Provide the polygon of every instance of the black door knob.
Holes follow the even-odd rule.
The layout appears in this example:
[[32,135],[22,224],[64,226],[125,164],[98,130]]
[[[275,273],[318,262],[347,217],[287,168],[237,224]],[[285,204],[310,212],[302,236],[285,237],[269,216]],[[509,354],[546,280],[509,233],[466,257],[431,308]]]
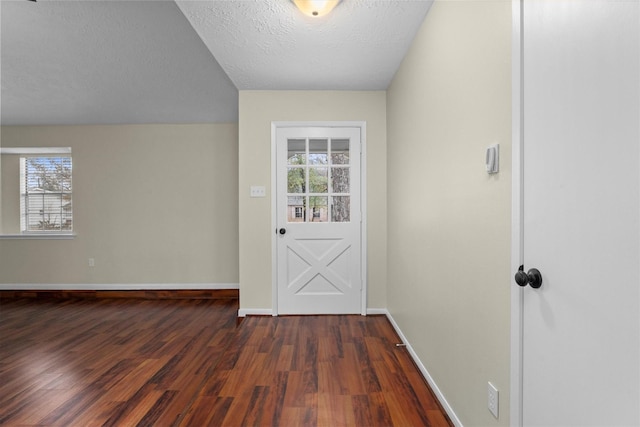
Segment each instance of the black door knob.
[[522,287],[526,286],[528,283],[532,288],[536,289],[540,288],[542,284],[542,276],[539,270],[535,268],[530,268],[525,274],[524,270],[524,266],[521,265],[515,275],[515,280],[518,285]]
[[286,234],[286,229],[284,228],[280,228],[279,230],[279,234],[283,235]]

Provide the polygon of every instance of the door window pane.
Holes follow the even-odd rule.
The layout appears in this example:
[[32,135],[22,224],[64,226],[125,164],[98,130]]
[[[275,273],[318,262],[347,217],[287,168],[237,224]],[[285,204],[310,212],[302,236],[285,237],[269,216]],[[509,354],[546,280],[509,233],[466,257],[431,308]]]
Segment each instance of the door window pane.
[[324,196],[309,196],[309,209],[310,215],[309,222],[328,222],[328,216],[327,207],[328,197]]
[[309,193],[328,193],[328,169],[325,167],[318,167],[316,168],[309,168]]
[[332,167],[331,170],[331,178],[332,192],[337,193],[349,193],[350,183],[350,167]]
[[332,213],[331,222],[350,222],[350,196],[333,196],[332,199]]
[[335,165],[349,164],[349,151],[350,141],[347,139],[335,139],[331,141],[331,163]]
[[300,167],[288,167],[288,175],[287,179],[288,183],[288,193],[305,193],[306,187],[306,181],[305,172],[306,168]]
[[288,205],[287,207],[288,213],[287,212],[288,222],[304,222],[306,218],[306,196],[288,196]]
[[309,165],[323,165],[328,164],[328,139],[309,139]]
[[306,164],[306,139],[288,139],[288,165],[302,165]]

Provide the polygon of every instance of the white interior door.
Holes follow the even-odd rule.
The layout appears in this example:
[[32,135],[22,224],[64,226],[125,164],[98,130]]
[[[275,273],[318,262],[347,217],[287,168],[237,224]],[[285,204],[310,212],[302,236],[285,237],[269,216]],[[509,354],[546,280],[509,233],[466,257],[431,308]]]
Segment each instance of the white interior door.
[[640,426],[640,250],[640,167],[639,12],[637,0],[524,0],[523,43],[524,201],[524,271],[534,267],[542,273],[542,287],[523,286],[522,417],[524,426]]
[[277,245],[277,314],[339,314],[362,313],[361,248],[360,128],[312,128],[280,128],[276,129]]

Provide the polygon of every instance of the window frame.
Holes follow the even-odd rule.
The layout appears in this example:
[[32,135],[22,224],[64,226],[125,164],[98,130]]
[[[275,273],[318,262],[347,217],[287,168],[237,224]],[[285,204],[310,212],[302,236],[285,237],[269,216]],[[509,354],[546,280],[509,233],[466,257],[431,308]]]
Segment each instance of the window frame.
[[[73,233],[73,163],[71,154],[32,154],[20,156],[20,230],[22,234],[48,234]],[[68,191],[64,189],[64,183],[59,190],[49,190],[39,187],[33,188],[30,184],[32,180],[29,175],[39,173],[32,170],[36,167],[29,163],[29,159],[36,159],[35,163],[41,165],[45,168],[45,180],[62,180],[57,172],[48,168],[51,164],[44,166],[46,159],[55,159],[61,162],[55,162],[54,166],[68,167],[70,172],[68,179]],[[50,228],[51,215],[59,213],[59,226],[55,228]],[[42,205],[38,211],[30,210],[34,200],[38,199],[42,197]],[[41,223],[43,228],[32,228],[33,217]],[[65,196],[69,198],[65,209]],[[64,227],[68,222],[69,228]],[[55,209],[51,210],[52,205]]]
[[[18,207],[17,218],[19,218],[20,224],[16,224],[17,228],[15,233],[6,233],[0,234],[0,239],[73,239],[76,237],[74,225],[75,219],[73,213],[73,184],[71,184],[71,192],[63,192],[71,195],[71,229],[36,230],[32,231],[26,231],[23,226],[24,218],[22,208],[24,193],[23,188],[18,188]],[[18,157],[17,161],[23,162],[22,158],[31,157],[70,157],[72,170],[71,183],[73,182],[73,159],[71,147],[0,147],[0,154],[5,154]],[[18,165],[18,173],[22,175],[25,169]],[[19,183],[22,182],[22,177],[18,177]]]

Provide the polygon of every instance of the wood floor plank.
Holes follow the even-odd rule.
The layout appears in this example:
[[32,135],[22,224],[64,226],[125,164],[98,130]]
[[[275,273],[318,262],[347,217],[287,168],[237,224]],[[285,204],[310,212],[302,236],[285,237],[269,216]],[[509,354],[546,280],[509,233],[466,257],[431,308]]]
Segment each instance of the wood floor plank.
[[[293,425],[330,426],[346,425],[353,426],[423,426],[436,425],[443,420],[450,425],[442,411],[439,419],[427,412],[438,405],[424,380],[418,382],[407,374],[418,372],[414,365],[406,372],[406,349],[395,347],[399,339],[385,317],[339,316],[289,316],[276,318],[246,318],[239,327],[236,344],[231,344],[222,357],[230,362],[223,362],[214,371],[191,408],[190,418],[183,421],[183,426],[193,425],[186,422],[206,423],[215,418],[224,425],[260,425],[283,426]],[[219,399],[234,399],[222,406]],[[211,409],[211,402],[218,402],[217,409]]]
[[[304,372],[298,371],[290,371],[288,374],[283,404],[283,408],[300,408],[307,407],[312,399],[309,399],[309,394],[305,392],[306,385],[304,379]],[[315,395],[313,392],[311,396]]]
[[110,418],[105,421],[103,425],[108,426],[133,425],[137,425],[145,416],[163,397],[168,392],[159,390],[154,390],[153,387],[144,387],[139,390],[133,398],[126,401],[118,410],[113,412]]
[[183,424],[190,426],[223,426],[225,417],[228,412],[229,408],[233,402],[233,398],[229,397],[222,397],[204,396],[196,408],[191,410],[190,416],[184,420]]
[[[344,359],[342,360],[344,372],[358,372],[360,369],[360,364],[358,360],[357,351],[355,345],[352,343],[343,344]],[[351,395],[357,396],[368,394],[364,379],[362,375],[347,375],[348,387]]]
[[319,393],[318,398],[318,426],[328,426],[343,427],[355,425],[355,412],[352,404],[353,402],[351,396],[347,395],[330,393]]
[[36,425],[126,425],[133,423],[152,425],[172,425],[188,407],[200,389],[201,383],[219,359],[235,332],[236,300],[171,300],[77,299],[63,300],[34,298],[26,300],[3,298],[0,303],[0,378],[0,424],[10,426],[19,424]]
[[385,316],[316,316],[248,317],[237,326],[237,300],[88,298],[74,299],[36,298],[1,298],[0,304],[0,425],[9,426],[255,426],[451,426],[450,422],[405,349],[394,346],[399,340]]

